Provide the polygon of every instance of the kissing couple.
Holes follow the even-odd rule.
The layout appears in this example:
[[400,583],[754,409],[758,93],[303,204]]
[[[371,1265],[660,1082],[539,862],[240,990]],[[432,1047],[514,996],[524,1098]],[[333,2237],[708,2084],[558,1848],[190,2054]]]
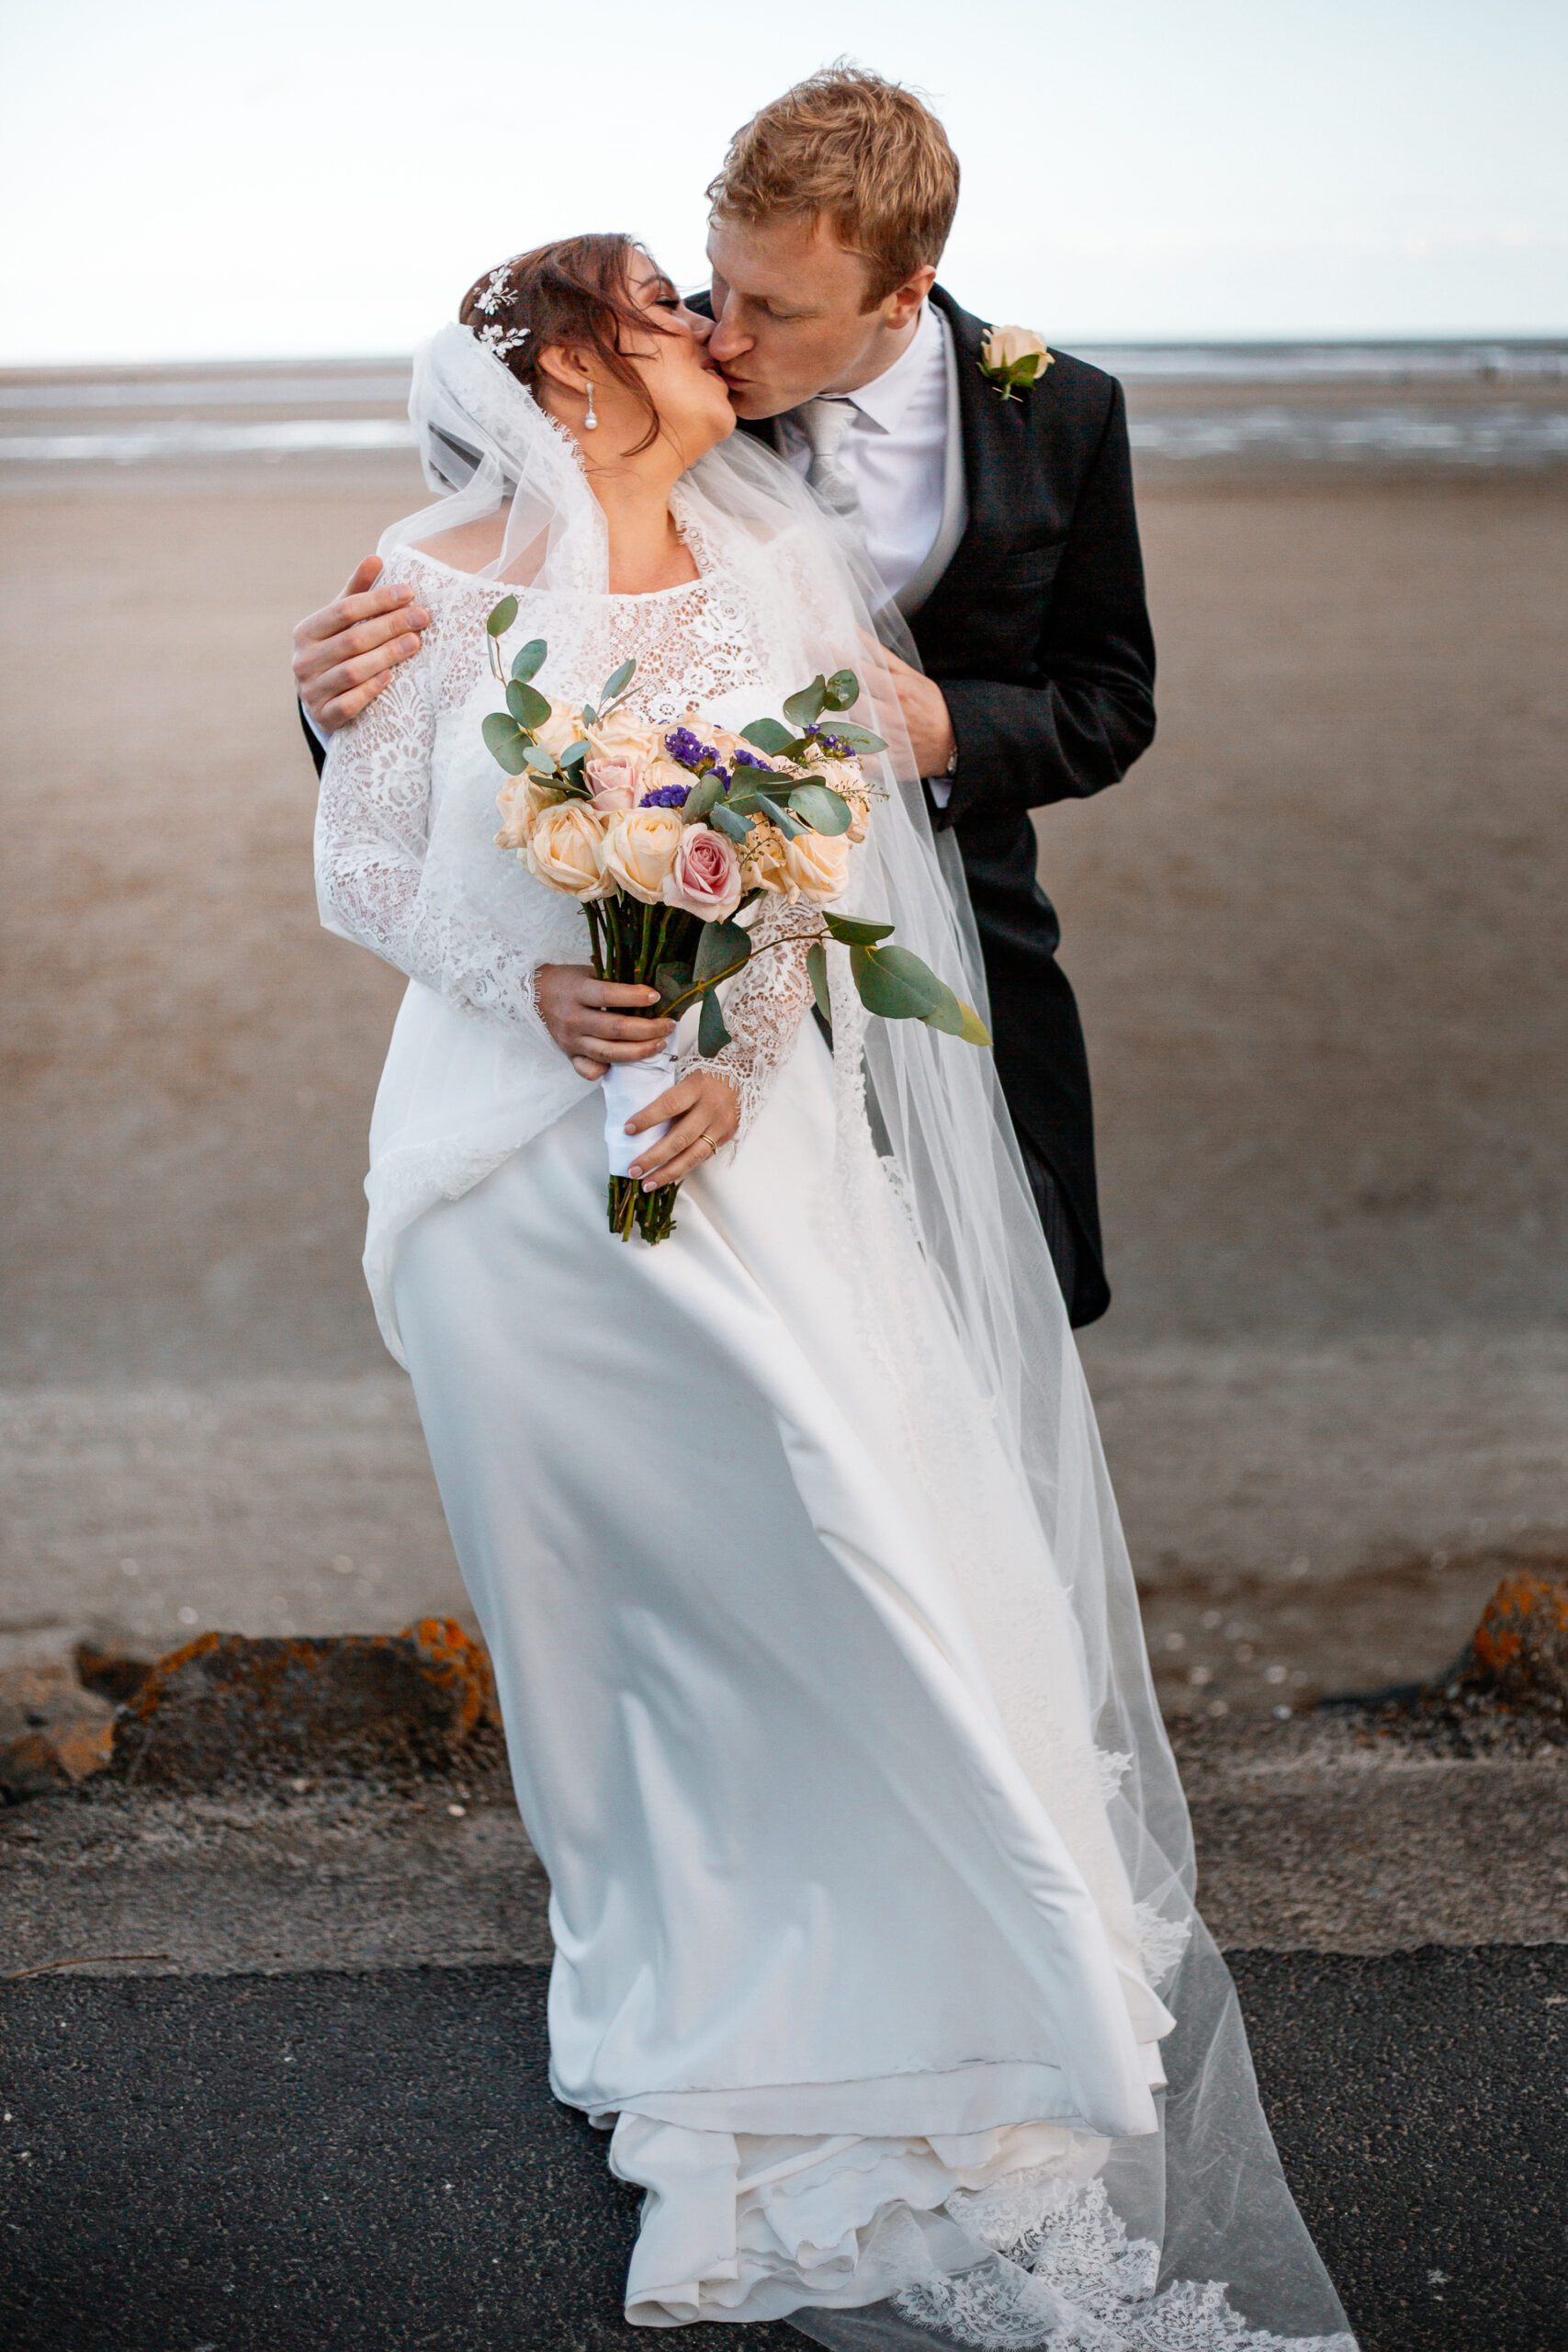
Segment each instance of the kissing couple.
[[[1196,1913],[1188,1815],[1154,1698],[1129,1565],[1070,1329],[1104,1307],[1083,1043],[1035,865],[1031,808],[1113,782],[1150,739],[1152,673],[1120,389],[1100,372],[970,315],[934,284],[959,181],[942,126],[908,91],[840,67],[790,90],[739,131],[711,189],[712,306],[688,305],[633,239],[585,233],[489,269],[417,357],[411,407],[434,503],[392,526],[344,598],[300,626],[295,669],[322,764],[316,866],[323,922],[409,975],[371,1124],[366,1270],[385,1340],[410,1374],[466,1588],[493,1660],[520,1812],[551,1881],[550,2086],[607,2132],[611,2170],[645,2190],[624,2306],[632,2324],[782,2321],[829,2346],[1138,2346],[1138,2352],[1352,2352],[1343,2313],[1289,2195],[1261,2114],[1229,1975]],[[747,932],[712,1026],[656,986],[605,976],[606,909],[645,928],[729,876],[725,915]],[[890,927],[907,956],[988,1023],[995,1046],[879,1001],[865,975]],[[606,1151],[614,1182],[680,1199],[658,1237],[605,1224]],[[605,1077],[664,1057],[654,1094],[606,1136]],[[849,827],[824,842],[791,812],[824,762]],[[763,830],[733,815],[770,765]]]

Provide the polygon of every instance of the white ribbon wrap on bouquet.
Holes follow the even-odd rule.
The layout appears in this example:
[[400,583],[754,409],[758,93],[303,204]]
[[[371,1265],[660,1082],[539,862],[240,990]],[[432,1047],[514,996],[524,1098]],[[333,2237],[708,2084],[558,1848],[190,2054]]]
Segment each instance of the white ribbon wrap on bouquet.
[[625,1176],[640,1151],[668,1133],[668,1120],[631,1136],[625,1132],[626,1123],[676,1082],[676,1053],[673,1039],[655,1056],[638,1062],[611,1065],[603,1080],[604,1121],[608,1171],[613,1176]]

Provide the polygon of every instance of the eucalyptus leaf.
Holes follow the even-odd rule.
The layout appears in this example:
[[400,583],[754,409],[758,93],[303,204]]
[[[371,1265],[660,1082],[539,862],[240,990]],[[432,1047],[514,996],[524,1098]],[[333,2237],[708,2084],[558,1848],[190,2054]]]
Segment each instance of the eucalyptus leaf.
[[813,724],[821,715],[827,702],[827,684],[820,673],[810,685],[785,698],[782,705],[784,716],[802,730]]
[[532,730],[547,723],[551,716],[551,707],[547,698],[533,686],[524,682],[513,680],[506,688],[506,707],[521,727]]
[[586,705],[582,707],[581,716],[583,723],[587,728],[592,728],[597,722],[597,714],[592,705]]
[[962,1038],[964,1033],[964,1007],[952,991],[944,989],[942,996],[933,1009],[923,1016],[927,1026]]
[[493,607],[486,622],[487,631],[492,639],[499,639],[513,624],[517,616],[518,603],[515,595],[510,594]]
[[843,797],[824,782],[811,781],[798,786],[790,793],[788,806],[794,813],[818,833],[831,837],[847,831],[852,821],[852,812]]
[[525,756],[527,747],[523,732],[506,713],[497,712],[485,717],[481,731],[486,746],[506,773],[514,776],[521,773],[525,763]]
[[698,1048],[701,1055],[710,1057],[718,1053],[731,1041],[716,995],[711,990],[703,996],[698,1029]]
[[870,922],[839,915],[829,910],[823,910],[823,920],[829,933],[837,941],[852,946],[869,946],[890,936],[894,929],[894,924]]
[[716,774],[711,772],[694,781],[681,812],[683,824],[690,825],[705,820],[719,798],[722,787]]
[[511,677],[514,682],[525,684],[535,676],[546,659],[547,649],[547,640],[536,639],[524,646],[514,657],[511,666]]
[[807,828],[790,810],[760,789],[754,794],[759,808],[791,840],[798,837]]
[[761,797],[757,789],[748,785],[734,785],[722,804],[737,816],[750,818],[758,813]]
[[688,992],[693,985],[693,968],[691,963],[680,962],[661,965],[655,975],[656,982],[661,1000],[668,1002]]
[[871,1012],[887,1019],[926,1019],[942,1007],[952,993],[911,951],[896,948],[872,948],[858,946],[852,949],[852,972],[863,1001]]
[[824,943],[819,939],[813,943],[807,952],[807,966],[818,1011],[824,1021],[831,1022],[831,1012],[826,955]]
[[852,671],[844,670],[833,674],[827,682],[824,700],[826,708],[836,713],[850,709],[858,698],[860,688],[858,677]]
[[752,829],[749,818],[737,813],[735,809],[722,802],[717,802],[712,808],[709,820],[716,829],[720,831],[739,845],[746,842]]
[[855,752],[879,752],[886,748],[886,740],[858,724],[844,722],[830,730],[838,740],[846,743]]
[[579,741],[570,745],[559,756],[558,763],[563,771],[579,765],[590,756],[591,747],[585,741]]
[[794,734],[778,721],[770,718],[764,718],[740,729],[742,739],[766,756],[772,757],[786,751],[796,739]]
[[554,778],[558,774],[557,764],[552,755],[537,744],[530,743],[525,746],[523,755],[524,762],[531,771],[542,777]]
[[700,934],[694,965],[694,982],[705,986],[740,967],[748,961],[752,949],[749,931],[731,921],[705,923]]
[[635,658],[629,658],[615,669],[604,685],[599,707],[602,712],[629,684],[637,667]]

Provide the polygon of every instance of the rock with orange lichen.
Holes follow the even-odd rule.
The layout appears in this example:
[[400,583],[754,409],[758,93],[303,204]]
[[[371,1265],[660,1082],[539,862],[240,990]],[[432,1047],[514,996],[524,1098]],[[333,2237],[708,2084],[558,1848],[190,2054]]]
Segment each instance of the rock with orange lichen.
[[9,1800],[72,1787],[107,1766],[112,1753],[114,1710],[104,1699],[83,1689],[64,1666],[15,1668],[0,1674],[0,1793]]
[[1564,1715],[1568,1711],[1568,1585],[1521,1572],[1504,1578],[1487,1604],[1466,1651],[1442,1680],[1446,1694],[1457,1697],[1467,1691],[1483,1695],[1498,1705]]
[[115,1724],[115,1762],[118,1774],[135,1782],[190,1790],[230,1779],[282,1776],[299,1771],[443,1769],[457,1760],[493,1719],[494,1685],[487,1655],[454,1620],[431,1617],[396,1635],[257,1638],[208,1632],[156,1662]]
[[1469,1644],[1447,1671],[1424,1685],[1361,1693],[1321,1702],[1336,1712],[1359,1715],[1368,1736],[1420,1744],[1452,1756],[1470,1757],[1540,1754],[1568,1746],[1568,1584],[1519,1571],[1504,1578],[1488,1602]]

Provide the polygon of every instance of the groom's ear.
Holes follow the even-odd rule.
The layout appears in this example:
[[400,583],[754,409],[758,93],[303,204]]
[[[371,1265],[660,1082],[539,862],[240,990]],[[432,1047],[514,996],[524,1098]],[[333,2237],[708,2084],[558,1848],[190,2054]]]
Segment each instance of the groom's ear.
[[908,278],[885,297],[881,306],[886,322],[893,328],[904,328],[913,321],[936,281],[936,268],[931,266],[925,266],[914,272]]

